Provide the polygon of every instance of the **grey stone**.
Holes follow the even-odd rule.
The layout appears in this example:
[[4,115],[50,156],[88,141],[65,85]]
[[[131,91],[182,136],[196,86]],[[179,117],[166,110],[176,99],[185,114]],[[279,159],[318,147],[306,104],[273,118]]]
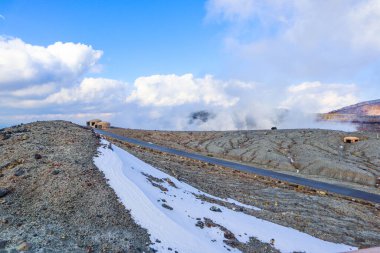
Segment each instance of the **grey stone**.
[[34,156],[35,160],[36,158],[37,160],[42,158],[43,157],[39,154],[35,154]]
[[5,196],[11,192],[6,188],[0,188],[0,198]]
[[4,249],[6,246],[8,242],[7,240],[0,240],[0,249]]
[[170,206],[164,203],[163,202],[162,207],[163,207],[170,210],[172,210],[174,209]]
[[221,212],[223,211],[219,208],[215,206],[211,206],[213,207],[210,207],[210,210],[214,212]]
[[20,176],[24,174],[25,174],[25,170],[23,168],[19,168],[15,171],[14,175],[16,176]]

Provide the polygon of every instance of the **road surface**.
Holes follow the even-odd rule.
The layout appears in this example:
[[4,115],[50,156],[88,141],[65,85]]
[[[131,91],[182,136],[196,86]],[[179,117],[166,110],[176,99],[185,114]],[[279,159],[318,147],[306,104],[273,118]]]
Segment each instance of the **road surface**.
[[346,196],[348,197],[360,199],[376,203],[380,203],[380,195],[358,190],[352,189],[351,188],[313,180],[264,169],[229,161],[188,152],[166,147],[132,138],[122,136],[102,130],[96,129],[95,132],[107,136],[126,142],[159,151],[205,162],[241,171],[247,172],[280,180],[321,190]]

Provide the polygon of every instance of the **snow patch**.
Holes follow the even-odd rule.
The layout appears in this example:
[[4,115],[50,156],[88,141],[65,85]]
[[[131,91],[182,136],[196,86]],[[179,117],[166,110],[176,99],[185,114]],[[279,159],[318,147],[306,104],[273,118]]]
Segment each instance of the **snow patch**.
[[[232,199],[222,199],[203,192],[153,167],[114,145],[109,149],[109,142],[102,140],[102,144],[98,149],[100,155],[94,158],[95,165],[102,171],[124,206],[131,211],[132,216],[136,223],[148,230],[152,243],[151,247],[159,252],[173,252],[177,251],[181,253],[206,252],[238,252],[240,251],[225,244],[225,234],[219,227],[203,228],[194,225],[200,221],[205,222],[204,218],[211,219],[214,223],[224,227],[233,233],[238,241],[245,243],[249,241],[249,237],[255,237],[262,242],[269,243],[274,239],[274,247],[283,252],[303,252],[314,253],[343,252],[357,249],[347,245],[328,242],[291,228],[282,226],[215,204],[200,200],[195,195],[204,195],[210,198],[257,210],[261,209],[244,204]],[[209,210],[213,205],[222,211],[216,212]]]

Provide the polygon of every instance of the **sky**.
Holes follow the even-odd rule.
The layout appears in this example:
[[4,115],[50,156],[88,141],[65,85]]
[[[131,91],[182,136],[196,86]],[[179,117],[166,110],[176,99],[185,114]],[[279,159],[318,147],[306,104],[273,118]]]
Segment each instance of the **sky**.
[[178,130],[212,130],[265,129],[275,125],[283,128],[306,127],[317,127],[311,116],[315,113],[326,112],[358,102],[380,98],[380,0],[336,0],[328,1],[306,0],[185,0],[181,1],[167,0],[113,1],[87,0],[14,0],[0,0],[0,126],[43,120],[63,119],[82,124],[92,118],[100,118],[118,126],[132,128]]

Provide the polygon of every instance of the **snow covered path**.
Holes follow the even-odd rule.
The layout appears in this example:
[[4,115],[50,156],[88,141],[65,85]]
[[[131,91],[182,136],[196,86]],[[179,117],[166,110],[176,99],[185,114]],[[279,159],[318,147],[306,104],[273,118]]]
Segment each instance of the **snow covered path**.
[[[357,248],[345,245],[327,242],[290,228],[282,226],[236,211],[218,205],[205,202],[197,198],[196,195],[204,195],[215,199],[258,210],[258,208],[240,203],[231,199],[221,199],[200,191],[193,187],[180,181],[140,160],[127,152],[113,145],[112,149],[108,148],[108,142],[102,139],[102,144],[99,148],[100,155],[94,158],[95,165],[101,170],[125,207],[131,210],[131,215],[138,224],[147,229],[150,234],[150,238],[154,243],[151,247],[161,252],[177,252],[181,253],[188,252],[240,252],[224,243],[226,230],[222,231],[222,226],[234,234],[237,240],[244,243],[249,241],[249,237],[255,237],[263,242],[269,243],[274,238],[274,247],[283,252],[329,252],[333,253],[349,251]],[[221,226],[194,226],[198,224],[205,224],[205,218]],[[209,209],[216,206],[216,212]]]

